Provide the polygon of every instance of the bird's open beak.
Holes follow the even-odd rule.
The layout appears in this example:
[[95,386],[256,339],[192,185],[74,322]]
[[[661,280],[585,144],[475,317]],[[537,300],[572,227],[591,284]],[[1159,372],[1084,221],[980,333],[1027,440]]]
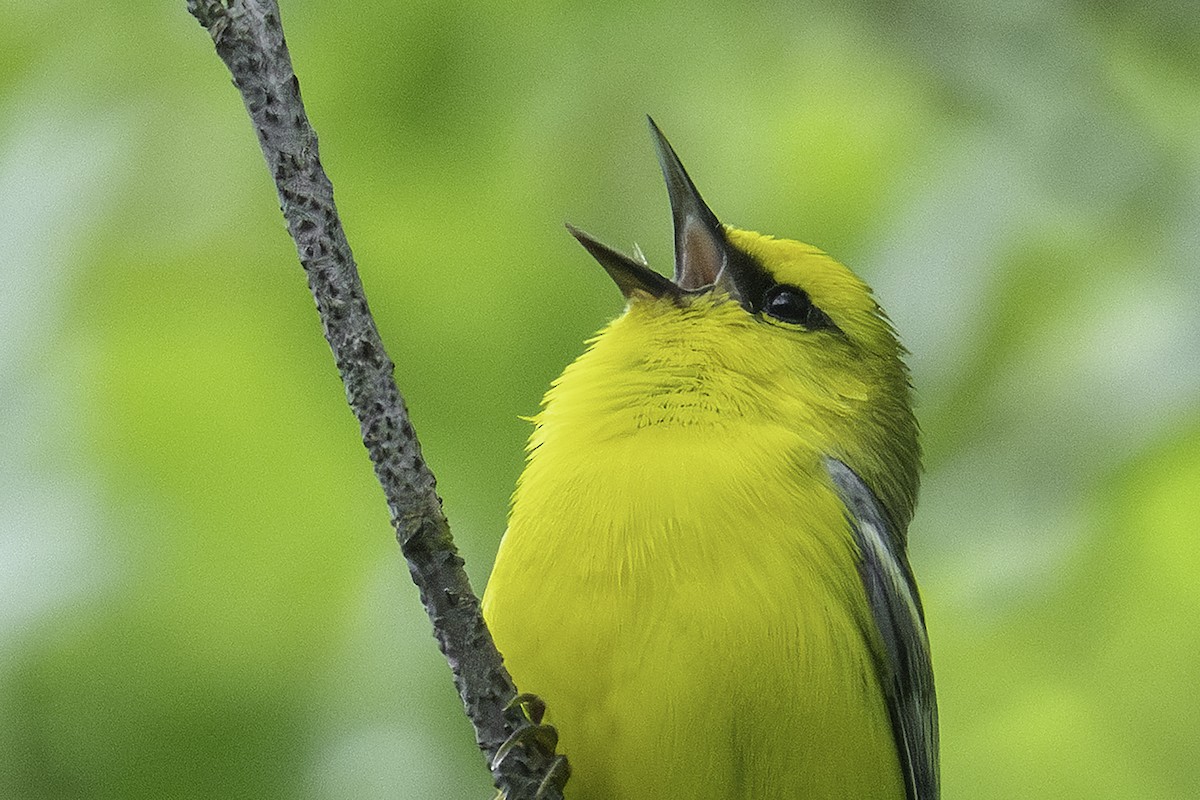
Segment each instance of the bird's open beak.
[[646,265],[607,246],[570,224],[566,227],[606,270],[628,299],[638,292],[657,298],[678,298],[685,294],[697,293],[727,282],[725,272],[730,261],[729,248],[722,225],[703,200],[673,149],[653,120],[648,118],[660,164],[668,190],[674,224],[675,258],[674,278],[670,280],[655,272]]
[[669,297],[676,298],[680,296],[680,287],[670,280],[654,271],[647,265],[636,260],[605,245],[581,230],[568,223],[566,228],[588,251],[610,275],[626,298],[630,298],[636,293],[641,292],[656,298]]

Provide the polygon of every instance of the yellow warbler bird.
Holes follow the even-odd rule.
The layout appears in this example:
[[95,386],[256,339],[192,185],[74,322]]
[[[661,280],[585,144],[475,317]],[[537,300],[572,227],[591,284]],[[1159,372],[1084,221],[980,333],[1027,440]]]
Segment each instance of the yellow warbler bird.
[[918,490],[919,446],[903,349],[868,287],[848,269],[815,247],[722,225],[702,199],[671,147],[650,121],[675,220],[675,272],[670,280],[571,227],[571,231],[613,278],[628,302],[624,313],[600,332],[548,390],[529,442],[528,462],[515,491],[509,523],[483,600],[485,617],[519,687],[543,698],[571,767],[568,800],[936,800],[939,795],[937,714],[924,615],[906,555],[906,533]]

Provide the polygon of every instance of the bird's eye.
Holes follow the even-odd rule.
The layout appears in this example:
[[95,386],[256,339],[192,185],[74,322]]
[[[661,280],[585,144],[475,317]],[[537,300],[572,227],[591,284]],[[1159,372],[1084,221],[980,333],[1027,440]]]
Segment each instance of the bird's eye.
[[807,292],[797,287],[785,284],[777,284],[766,291],[762,303],[762,311],[773,318],[786,322],[801,325],[812,330],[835,327],[831,319],[820,309],[813,304]]

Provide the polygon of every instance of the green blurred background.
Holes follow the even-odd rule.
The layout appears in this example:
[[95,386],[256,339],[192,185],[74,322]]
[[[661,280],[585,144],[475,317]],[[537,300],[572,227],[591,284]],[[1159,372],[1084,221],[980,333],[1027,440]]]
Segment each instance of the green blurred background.
[[[545,386],[622,303],[611,283],[561,227],[569,219],[618,247],[638,242],[662,270],[670,264],[670,217],[642,114],[653,113],[724,221],[818,243],[869,278],[910,346],[928,457],[922,503],[910,536],[935,646],[947,798],[1194,798],[1200,796],[1200,311],[1200,8],[1190,2],[752,3],[748,4],[284,2],[289,44],[366,286],[476,588],[483,589],[534,409]],[[246,115],[207,36],[178,3],[4,2],[0,41],[0,788],[1,798],[489,798],[488,778],[401,560]]]

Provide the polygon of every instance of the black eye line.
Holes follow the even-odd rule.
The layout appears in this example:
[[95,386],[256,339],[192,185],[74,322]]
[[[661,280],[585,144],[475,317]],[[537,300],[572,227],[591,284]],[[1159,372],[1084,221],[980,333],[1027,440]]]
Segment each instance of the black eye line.
[[[833,332],[844,336],[844,332],[836,325],[826,312],[813,302],[810,294],[805,290],[792,284],[777,283],[772,285],[764,291],[759,306],[756,310],[762,315],[768,316],[792,324],[800,325],[810,331],[817,331],[824,330]],[[769,313],[766,308],[766,297],[780,291],[791,291],[804,297],[810,310],[807,316],[809,321],[801,322],[795,322],[788,320],[784,320]]]
[[805,327],[810,331],[827,331],[849,341],[849,337],[833,322],[831,317],[816,305],[811,303],[811,296],[800,287],[789,284],[779,284],[755,257],[731,247],[727,252],[727,257],[737,265],[730,270],[735,279],[739,293],[743,299],[742,303],[748,312],[763,317],[769,316],[762,305],[767,293],[778,286],[785,286],[799,292],[804,292],[815,311],[820,314],[826,324],[815,327]]

